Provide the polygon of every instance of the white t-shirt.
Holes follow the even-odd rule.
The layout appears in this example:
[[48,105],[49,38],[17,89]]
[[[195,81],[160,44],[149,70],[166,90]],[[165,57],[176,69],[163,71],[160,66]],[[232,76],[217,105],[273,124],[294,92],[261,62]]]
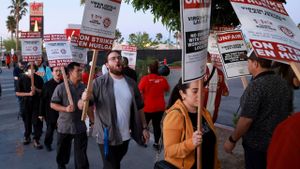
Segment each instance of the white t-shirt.
[[115,99],[117,114],[117,124],[122,137],[122,140],[125,141],[130,139],[130,132],[129,128],[130,122],[130,110],[132,102],[132,93],[131,95],[130,89],[125,79],[126,78],[118,79],[114,79],[113,77],[114,83],[114,91]]

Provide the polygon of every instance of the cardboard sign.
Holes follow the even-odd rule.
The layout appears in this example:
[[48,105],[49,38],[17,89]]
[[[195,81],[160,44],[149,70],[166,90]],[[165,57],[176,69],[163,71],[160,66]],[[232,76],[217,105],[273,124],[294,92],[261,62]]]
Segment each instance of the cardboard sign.
[[78,46],[78,37],[74,35],[73,34],[71,41],[71,46],[72,58],[73,62],[75,62],[83,64],[87,64],[87,54],[88,50],[87,48],[83,48]]
[[207,46],[208,42],[209,30],[210,22],[211,2],[210,0],[204,1],[180,0],[181,27],[183,44],[182,42],[182,79],[184,83],[199,79],[204,77],[206,69]]
[[21,32],[20,41],[21,39],[21,44],[22,48],[21,53],[23,61],[29,62],[33,62],[37,60],[41,60],[42,58],[42,40],[40,32]]
[[67,36],[64,34],[46,34],[48,35],[44,35],[44,39],[46,51],[48,59],[49,65],[51,67],[59,67],[68,65],[71,61],[72,63],[72,55],[70,47],[70,43],[67,40]]
[[245,34],[250,41],[254,50],[255,54],[259,57],[278,61],[283,62],[300,62],[300,32],[295,24],[288,15],[282,3],[276,1],[268,0],[230,0],[233,7],[240,21],[243,26],[243,30]]
[[80,31],[80,34],[78,42],[78,46],[81,47],[94,49],[101,50],[111,50],[115,36],[115,31],[117,23],[121,2],[121,0],[109,0],[111,1],[103,0],[88,0],[85,2],[85,6],[83,18]]
[[133,69],[135,69],[136,63],[137,51],[137,47],[133,45],[122,45],[122,49],[121,53],[122,57],[124,57],[128,58],[128,66],[132,68]]
[[227,31],[229,32],[218,33],[216,34],[217,38],[217,45],[222,57],[221,57],[225,74],[227,78],[234,78],[249,75],[247,60],[240,58],[240,54],[246,55],[247,53],[247,49],[246,45],[244,41],[243,35],[241,31]]

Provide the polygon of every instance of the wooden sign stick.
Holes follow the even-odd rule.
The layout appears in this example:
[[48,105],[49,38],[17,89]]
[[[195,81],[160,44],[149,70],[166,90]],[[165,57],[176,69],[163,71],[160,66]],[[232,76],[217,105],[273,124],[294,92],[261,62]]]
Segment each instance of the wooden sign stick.
[[31,76],[31,91],[34,87],[34,73],[35,75],[34,68],[34,62],[30,62]]
[[[199,80],[199,97],[198,108],[197,125],[197,130],[199,131],[203,130],[201,129],[202,127],[202,115],[201,111],[202,113],[203,103],[203,97],[202,97],[204,89],[203,91],[203,78]],[[197,169],[201,169],[202,167],[202,161],[201,157],[202,153],[202,144],[201,142],[200,146],[197,147]]]
[[63,77],[63,79],[65,87],[67,94],[68,100],[70,105],[74,105],[74,104],[70,90],[67,76],[65,70],[65,69],[62,65],[61,70]]
[[300,63],[292,62],[289,63],[295,74],[299,81],[300,81]]
[[249,82],[248,81],[246,77],[244,76],[242,76],[241,79],[243,86],[244,89],[246,89],[248,85]]
[[[93,50],[92,64],[90,70],[89,78],[88,81],[87,90],[87,94],[88,98],[89,98],[92,92],[93,79],[95,71],[96,64],[98,56],[98,50]],[[85,121],[87,114],[89,106],[89,101],[83,101],[83,108],[81,120],[84,121]]]

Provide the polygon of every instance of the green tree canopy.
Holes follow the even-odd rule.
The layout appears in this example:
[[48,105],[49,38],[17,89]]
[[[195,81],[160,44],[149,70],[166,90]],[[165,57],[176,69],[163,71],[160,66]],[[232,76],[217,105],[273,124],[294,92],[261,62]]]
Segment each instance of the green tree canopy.
[[145,32],[142,33],[140,32],[136,33],[133,33],[129,35],[129,40],[127,41],[130,45],[134,45],[139,49],[144,49],[157,44],[157,42],[152,40],[149,36],[149,34]]

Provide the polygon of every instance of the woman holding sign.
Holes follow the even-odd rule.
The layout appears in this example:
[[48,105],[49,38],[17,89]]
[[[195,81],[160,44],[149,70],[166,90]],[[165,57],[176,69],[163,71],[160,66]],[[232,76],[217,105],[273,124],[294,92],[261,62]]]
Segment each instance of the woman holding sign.
[[197,166],[196,161],[197,156],[195,149],[202,144],[202,169],[216,169],[221,168],[217,156],[217,141],[215,129],[209,112],[205,109],[203,109],[202,114],[202,132],[197,132],[197,107],[199,100],[199,81],[195,81],[186,84],[182,84],[181,78],[178,83],[174,88],[171,94],[168,107],[170,108],[166,111],[166,115],[163,121],[163,140],[165,148],[165,155],[164,153],[165,160],[174,165],[178,168],[191,169],[189,168],[196,169]]

